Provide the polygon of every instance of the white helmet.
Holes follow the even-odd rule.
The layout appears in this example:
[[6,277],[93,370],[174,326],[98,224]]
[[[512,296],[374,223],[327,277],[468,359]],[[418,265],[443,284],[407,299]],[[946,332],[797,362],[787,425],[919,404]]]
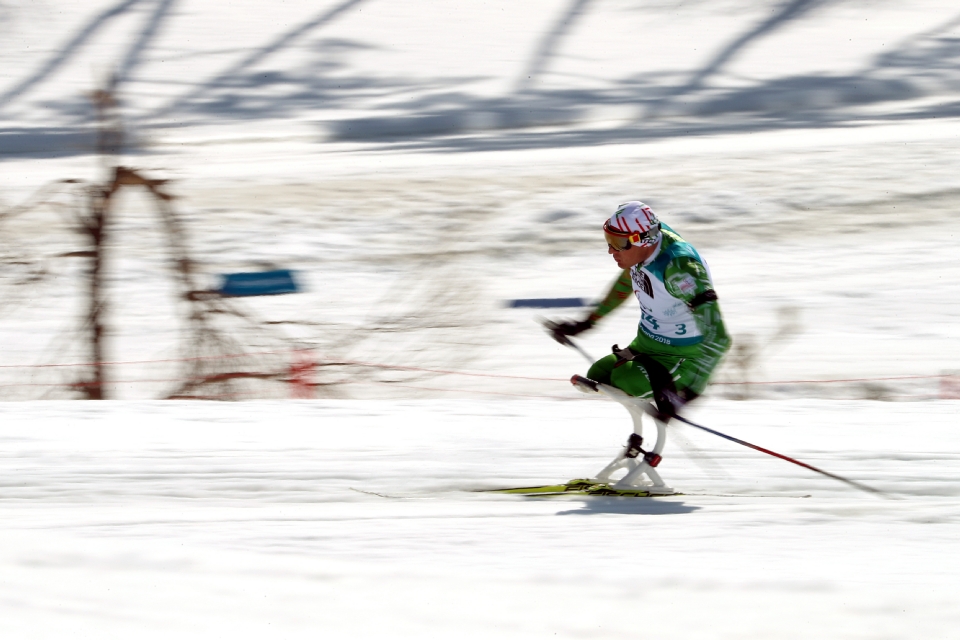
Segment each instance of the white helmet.
[[620,205],[614,215],[609,218],[603,227],[607,242],[613,249],[619,251],[627,249],[634,245],[650,246],[656,243],[660,238],[660,222],[650,207],[639,201],[631,201]]

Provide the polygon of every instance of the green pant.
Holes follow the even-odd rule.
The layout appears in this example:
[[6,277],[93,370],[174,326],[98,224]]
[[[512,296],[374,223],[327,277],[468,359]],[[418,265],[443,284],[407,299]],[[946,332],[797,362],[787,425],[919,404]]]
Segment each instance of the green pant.
[[[653,393],[650,377],[646,369],[638,362],[628,361],[618,367],[613,367],[617,360],[615,355],[611,354],[593,363],[586,376],[595,381],[613,386],[633,396],[643,398],[652,397]],[[695,377],[700,367],[696,360],[687,358],[664,356],[650,356],[657,362],[663,365],[671,376],[677,389],[681,390],[687,388]]]

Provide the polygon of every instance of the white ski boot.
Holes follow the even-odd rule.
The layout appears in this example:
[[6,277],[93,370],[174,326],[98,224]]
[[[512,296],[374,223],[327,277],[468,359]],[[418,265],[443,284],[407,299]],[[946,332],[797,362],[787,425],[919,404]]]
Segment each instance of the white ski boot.
[[[662,459],[661,453],[666,443],[666,423],[656,418],[659,414],[650,403],[642,399],[631,396],[618,388],[575,375],[570,382],[580,391],[590,394],[600,393],[614,400],[624,406],[632,418],[634,431],[619,454],[591,480],[599,484],[607,484],[612,488],[618,490],[639,490],[646,491],[653,495],[668,495],[676,492],[665,484],[656,469]],[[643,417],[645,413],[653,417],[657,430],[657,439],[653,448],[646,452],[642,447],[643,439],[642,435]],[[613,481],[611,476],[620,469],[626,469],[626,474],[618,480]]]

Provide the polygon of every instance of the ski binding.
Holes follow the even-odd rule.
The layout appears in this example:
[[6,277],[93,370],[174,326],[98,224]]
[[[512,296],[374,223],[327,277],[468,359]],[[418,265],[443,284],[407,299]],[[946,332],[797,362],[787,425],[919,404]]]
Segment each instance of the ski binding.
[[[601,393],[623,405],[632,416],[634,431],[617,456],[592,479],[576,479],[564,484],[489,490],[488,492],[533,496],[564,495],[583,495],[645,497],[677,494],[674,490],[666,485],[656,469],[662,459],[661,453],[666,443],[666,424],[657,418],[659,414],[644,400],[629,395],[617,388],[575,375],[570,381],[578,390],[590,394]],[[643,449],[642,424],[644,414],[653,416],[657,430],[657,439],[653,448],[648,451]],[[613,474],[623,468],[626,473],[617,480],[612,479]]]

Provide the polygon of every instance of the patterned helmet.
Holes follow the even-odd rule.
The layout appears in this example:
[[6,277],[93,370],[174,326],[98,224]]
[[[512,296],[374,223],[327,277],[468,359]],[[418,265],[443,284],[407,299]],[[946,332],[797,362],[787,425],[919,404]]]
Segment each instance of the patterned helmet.
[[614,215],[609,218],[603,226],[604,232],[608,245],[617,251],[625,250],[635,245],[644,246],[654,245],[660,238],[660,222],[650,207],[639,201],[631,201],[620,205]]

